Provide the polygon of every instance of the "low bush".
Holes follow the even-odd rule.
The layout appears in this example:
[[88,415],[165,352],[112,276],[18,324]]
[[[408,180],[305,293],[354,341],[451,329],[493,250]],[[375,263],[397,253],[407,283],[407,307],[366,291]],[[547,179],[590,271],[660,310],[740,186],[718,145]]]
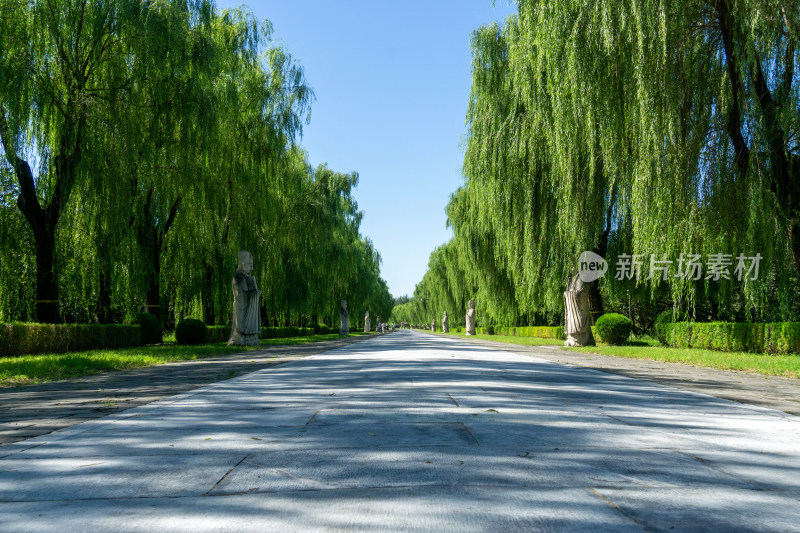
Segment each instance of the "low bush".
[[731,352],[735,351],[759,353],[785,354],[800,353],[800,322],[764,323],[741,323],[719,322],[701,323],[693,322],[662,323],[660,327],[666,345],[677,348],[703,348],[713,350]]
[[495,326],[494,329],[496,335],[527,337],[534,337],[550,339],[566,339],[563,327],[557,326],[553,327],[545,326],[530,326],[526,327],[522,326],[517,327]]
[[[283,338],[303,336],[310,336],[315,334],[314,327],[300,327],[290,326],[288,327],[262,327],[260,337],[264,339]],[[338,328],[334,331],[338,334]]]
[[606,343],[614,345],[624,344],[629,337],[632,329],[632,323],[630,319],[623,315],[615,313],[606,313],[598,318],[595,325],[595,330],[599,339]]
[[16,323],[0,324],[0,356],[26,355],[45,353],[60,353],[93,349],[140,346],[142,342],[142,329],[140,325],[60,324]]
[[654,322],[653,331],[655,337],[664,345],[668,345],[667,332],[668,330],[667,325],[677,322],[686,322],[686,317],[685,313],[668,309],[658,314]]
[[229,340],[231,332],[231,326],[207,326],[207,335],[206,342],[211,343],[227,342]]
[[666,310],[658,314],[654,322],[653,331],[656,338],[664,345],[668,345],[667,336],[667,329],[666,325],[673,323],[673,311],[671,310]]
[[142,332],[142,342],[145,344],[157,344],[162,342],[162,331],[160,321],[156,315],[149,313],[137,313],[134,320],[134,323],[140,325]]
[[177,324],[175,331],[176,340],[178,344],[200,344],[206,342],[208,334],[208,329],[204,322],[196,319],[185,319]]
[[[262,327],[259,335],[260,339],[265,339],[286,338],[302,336],[323,335],[338,333],[338,328],[331,328],[323,324],[313,324],[308,327]],[[207,326],[208,332],[206,342],[211,343],[227,342],[230,337],[231,331],[231,326]]]
[[492,325],[488,325],[490,326],[486,326],[485,330],[487,335],[494,335],[495,333],[494,326]]

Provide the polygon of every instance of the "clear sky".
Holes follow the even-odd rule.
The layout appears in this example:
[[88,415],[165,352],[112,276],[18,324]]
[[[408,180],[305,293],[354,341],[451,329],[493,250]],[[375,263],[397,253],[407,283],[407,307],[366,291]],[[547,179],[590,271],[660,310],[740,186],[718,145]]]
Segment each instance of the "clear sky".
[[[445,207],[452,192],[463,182],[461,141],[466,131],[465,119],[471,82],[470,35],[475,28],[514,13],[517,7],[500,0],[441,0],[270,0],[244,2],[259,19],[269,19],[273,25],[274,35],[304,67],[306,77],[316,96],[302,140],[313,166],[326,162],[333,171],[360,173],[355,197],[364,216],[360,232],[372,240],[383,259],[381,272],[393,296],[411,295],[427,269],[428,258],[433,249],[449,240],[453,232],[446,228]],[[241,1],[216,0],[219,8],[239,6]]]

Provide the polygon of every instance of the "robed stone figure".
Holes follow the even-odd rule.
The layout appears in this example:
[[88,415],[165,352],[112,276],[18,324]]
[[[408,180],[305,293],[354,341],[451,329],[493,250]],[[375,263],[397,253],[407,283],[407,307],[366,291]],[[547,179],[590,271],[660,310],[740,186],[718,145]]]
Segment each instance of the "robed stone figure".
[[442,321],[442,332],[444,333],[448,333],[449,331],[449,327],[448,316],[446,311],[444,311]]
[[588,284],[579,278],[578,274],[568,280],[567,289],[563,294],[565,309],[565,333],[567,337],[564,346],[594,346],[595,342],[591,329],[591,320]]
[[466,335],[476,335],[475,313],[475,309],[473,300],[469,300],[468,305],[468,311],[466,315]]
[[232,279],[232,287],[234,299],[233,306],[232,331],[227,345],[259,345],[259,337],[261,320],[260,315],[260,292],[257,287],[256,281],[253,275],[253,256],[247,251],[238,251],[238,267]]
[[349,314],[347,308],[347,300],[340,300],[340,328],[339,335],[349,335]]
[[371,323],[369,313],[369,311],[366,311],[364,321],[364,332],[368,334],[371,330]]
[[431,331],[434,332],[436,331],[436,320],[434,319],[431,323]]

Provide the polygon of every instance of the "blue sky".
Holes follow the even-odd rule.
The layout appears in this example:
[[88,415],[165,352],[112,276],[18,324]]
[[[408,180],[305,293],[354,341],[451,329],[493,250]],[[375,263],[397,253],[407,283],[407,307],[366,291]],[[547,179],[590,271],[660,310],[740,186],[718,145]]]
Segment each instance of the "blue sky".
[[[306,77],[316,96],[302,140],[313,166],[326,162],[336,172],[358,171],[360,182],[354,196],[364,214],[361,233],[370,238],[383,257],[382,274],[394,296],[409,295],[425,273],[430,252],[453,235],[446,227],[445,207],[452,192],[463,182],[461,141],[465,133],[465,118],[471,81],[470,34],[475,28],[513,13],[517,8],[500,0],[493,6],[491,0],[271,0],[245,3],[258,18],[272,21],[275,36],[304,68]],[[239,6],[243,2],[218,0],[218,8]]]

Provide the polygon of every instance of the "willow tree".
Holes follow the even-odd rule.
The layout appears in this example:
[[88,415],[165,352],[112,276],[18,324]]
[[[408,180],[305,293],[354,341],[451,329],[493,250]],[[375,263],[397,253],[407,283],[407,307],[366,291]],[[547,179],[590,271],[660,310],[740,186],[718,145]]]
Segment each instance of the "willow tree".
[[[305,119],[312,93],[305,83],[302,70],[284,48],[271,40],[271,26],[268,21],[257,21],[250,12],[237,9],[224,11],[203,27],[200,41],[208,70],[203,73],[191,72],[192,85],[200,87],[199,98],[190,99],[209,127],[198,136],[182,134],[179,138],[188,141],[190,164],[181,166],[182,177],[164,183],[162,175],[155,180],[156,190],[173,190],[167,197],[174,203],[169,213],[177,212],[175,239],[151,239],[157,253],[164,254],[167,243],[171,242],[172,249],[167,255],[168,267],[175,281],[195,280],[199,277],[205,318],[212,324],[223,308],[226,317],[230,290],[230,262],[238,249],[250,249],[258,259],[257,268],[266,268],[267,253],[261,253],[265,242],[272,243],[272,232],[279,220],[279,190],[287,160],[292,159],[291,149]],[[187,246],[199,253],[195,261],[186,261],[185,251]],[[147,218],[153,228],[169,218],[155,216]],[[152,299],[163,295],[160,289],[152,287]],[[192,292],[185,287],[180,291],[184,295]],[[154,272],[153,280],[161,277]]]
[[30,2],[6,0],[0,10],[0,138],[6,159],[14,172],[18,194],[17,205],[31,228],[36,256],[36,291],[38,320],[46,322],[57,321],[59,314],[59,290],[54,261],[57,227],[75,186],[85,173],[84,162],[86,153],[92,150],[87,132],[99,126],[100,110],[106,106],[105,98],[123,83],[128,49],[124,36],[141,22],[142,12],[137,2],[54,1]]
[[[129,1],[107,3],[90,0],[20,2],[6,1],[0,16],[0,43],[3,51],[0,69],[0,136],[6,158],[14,170],[18,184],[18,206],[30,225],[35,243],[37,270],[37,313],[40,321],[58,320],[60,293],[55,259],[59,224],[77,187],[88,184],[88,190],[110,189],[115,197],[120,190],[117,185],[129,177],[103,171],[103,163],[112,160],[111,171],[119,171],[119,159],[138,169],[154,163],[163,183],[170,181],[165,167],[187,167],[190,159],[163,158],[157,161],[154,154],[172,133],[157,131],[151,124],[184,126],[181,137],[189,141],[186,131],[194,121],[175,121],[173,110],[187,100],[185,86],[192,86],[192,69],[186,66],[198,53],[188,43],[187,25],[199,20],[199,26],[214,12],[212,2],[164,2],[153,4]],[[149,188],[140,207],[149,210],[157,194]],[[166,213],[159,215],[167,226],[172,218]],[[153,121],[141,120],[144,112],[153,117]],[[157,147],[146,154],[144,146]],[[173,74],[180,69],[182,77]]]
[[[547,76],[553,115],[552,128],[562,142],[548,150],[564,170],[564,161],[578,161],[578,157],[562,157],[564,142],[573,137],[590,153],[588,168],[597,167],[619,187],[623,202],[617,209],[619,233],[627,236],[631,252],[676,258],[682,253],[763,255],[762,265],[784,284],[800,272],[797,235],[800,216],[797,132],[800,125],[796,73],[799,3],[784,1],[685,0],[678,2],[639,1],[578,4],[567,2],[533,2],[519,1],[520,57],[519,63]],[[760,280],[745,280],[746,306],[757,307],[766,302],[767,275]],[[692,300],[696,284],[673,278],[670,283],[675,300]],[[595,192],[590,189],[570,192],[569,201],[582,204]],[[520,86],[529,78],[525,66],[514,76]],[[520,90],[522,103],[535,91]],[[737,288],[725,283],[728,296]],[[543,98],[531,98],[526,103],[542,102]],[[606,184],[606,196],[615,190]],[[784,291],[781,300],[786,301],[790,294]]]
[[[578,254],[590,249],[612,258],[623,253],[678,259],[681,253],[762,255],[761,280],[701,282],[675,277],[675,264],[666,283],[676,304],[692,306],[699,294],[714,299],[719,308],[734,304],[755,309],[776,299],[784,303],[793,298],[790,288],[798,279],[798,146],[797,35],[799,3],[719,0],[591,2],[519,0],[519,15],[510,17],[502,28],[495,24],[477,30],[473,36],[473,82],[467,117],[468,131],[464,189],[451,202],[451,220],[457,235],[474,259],[474,267],[495,287],[488,296],[496,302],[516,303],[518,310],[560,310],[564,280],[576,270]],[[614,281],[613,273],[603,281],[607,296],[635,286]],[[658,275],[645,281],[652,293],[664,285]],[[510,290],[498,293],[507,278]]]

